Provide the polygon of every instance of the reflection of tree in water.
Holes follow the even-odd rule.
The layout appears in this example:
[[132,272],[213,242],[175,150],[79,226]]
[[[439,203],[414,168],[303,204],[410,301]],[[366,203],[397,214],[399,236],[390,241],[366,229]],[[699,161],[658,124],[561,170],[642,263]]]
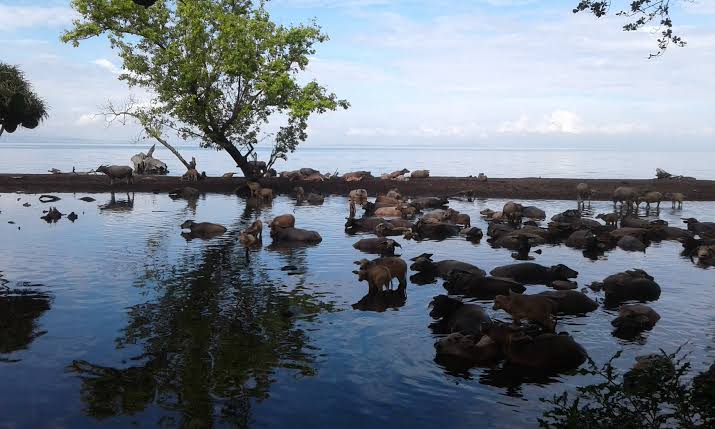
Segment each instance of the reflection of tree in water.
[[[219,423],[245,427],[250,419],[250,401],[266,399],[278,369],[289,369],[302,376],[312,375],[314,355],[307,345],[308,337],[295,323],[294,314],[313,314],[332,307],[320,303],[303,289],[290,291],[281,290],[273,284],[266,270],[242,257],[242,249],[235,246],[236,227],[218,246],[206,248],[198,264],[196,256],[188,253],[176,267],[191,267],[188,272],[179,268],[162,273],[147,270],[142,284],[156,284],[161,295],[157,300],[131,307],[128,312],[129,321],[122,336],[117,339],[117,348],[122,349],[137,344],[143,346],[143,353],[133,360],[141,363],[125,368],[111,368],[80,361],[73,362],[69,369],[82,378],[81,396],[89,415],[98,418],[141,412],[151,405],[164,409],[160,424],[167,426],[196,427],[207,428]],[[169,265],[153,261],[147,263],[156,267]]]
[[17,288],[11,289],[7,287],[7,282],[0,273],[0,361],[12,362],[16,360],[3,358],[3,354],[8,354],[20,350],[27,349],[34,339],[44,334],[46,331],[39,331],[38,320],[44,313],[50,309],[51,299],[48,294],[37,289],[38,285],[27,285],[19,284]]

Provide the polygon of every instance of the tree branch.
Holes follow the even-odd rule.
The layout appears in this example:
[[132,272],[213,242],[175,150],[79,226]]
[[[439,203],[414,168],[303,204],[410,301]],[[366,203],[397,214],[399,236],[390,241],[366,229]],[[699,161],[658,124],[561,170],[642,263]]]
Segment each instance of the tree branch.
[[109,117],[108,121],[110,124],[115,120],[120,120],[124,126],[125,125],[127,116],[133,118],[141,125],[148,136],[154,138],[176,156],[179,160],[187,169],[187,170],[191,168],[190,164],[186,161],[174,147],[161,137],[161,133],[156,128],[151,126],[141,114],[136,113],[133,109],[136,104],[134,100],[130,99],[124,109],[118,111],[111,102],[107,106],[107,110],[104,114],[105,117]]

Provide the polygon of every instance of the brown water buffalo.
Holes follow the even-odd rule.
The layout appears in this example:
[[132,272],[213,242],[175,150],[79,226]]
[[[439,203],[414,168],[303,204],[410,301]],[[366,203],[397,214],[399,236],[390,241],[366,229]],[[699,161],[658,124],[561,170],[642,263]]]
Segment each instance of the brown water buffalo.
[[511,225],[520,225],[522,221],[523,215],[523,206],[520,204],[512,202],[507,202],[504,206],[502,212],[504,216]]
[[502,309],[511,315],[515,325],[519,326],[522,320],[529,320],[537,323],[549,332],[554,332],[556,322],[555,318],[556,314],[556,304],[551,300],[545,296],[533,295],[523,295],[512,292],[508,295],[499,295],[495,297],[494,310]]
[[263,223],[260,219],[256,219],[250,226],[243,231],[242,232],[247,234],[251,234],[257,238],[257,240],[261,240],[262,238]]
[[285,228],[273,228],[271,231],[271,237],[274,242],[289,242],[312,243],[320,243],[323,239],[318,232],[291,227]]
[[224,226],[217,224],[205,222],[197,223],[192,220],[188,220],[181,224],[181,229],[189,229],[192,233],[203,234],[225,233],[227,230]]
[[369,288],[369,294],[381,293],[384,290],[390,289],[392,275],[389,269],[383,265],[373,264],[375,265],[370,265],[365,268],[355,272],[358,274],[358,279],[360,282],[367,281]]
[[291,214],[280,215],[275,217],[268,225],[271,230],[279,229],[284,228],[291,228],[295,227],[295,217]]
[[352,245],[354,248],[366,253],[371,253],[383,255],[393,255],[396,247],[402,247],[399,243],[392,239],[384,238],[370,238],[362,239]]
[[399,288],[405,288],[407,285],[406,277],[407,269],[407,265],[405,261],[399,257],[390,256],[386,257],[381,257],[370,261],[366,259],[355,261],[355,264],[359,265],[361,271],[373,265],[381,265],[387,267],[390,271],[392,277],[398,280],[399,284]]

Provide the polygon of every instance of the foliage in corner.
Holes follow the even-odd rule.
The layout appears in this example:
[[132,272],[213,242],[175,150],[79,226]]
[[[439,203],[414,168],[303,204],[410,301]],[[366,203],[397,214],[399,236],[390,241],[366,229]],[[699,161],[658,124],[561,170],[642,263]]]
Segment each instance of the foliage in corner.
[[566,392],[543,401],[551,406],[539,420],[540,427],[550,429],[588,429],[605,428],[638,429],[645,428],[656,429],[677,427],[686,428],[715,428],[715,365],[687,383],[686,377],[691,367],[679,348],[675,353],[654,355],[642,360],[632,369],[621,375],[612,362],[621,356],[620,351],[599,369],[593,362],[587,373],[602,378],[602,382],[578,388],[573,398]]
[[[629,3],[627,8],[618,11],[615,15],[626,17],[632,20],[623,26],[623,31],[637,31],[649,25],[654,24],[659,25],[660,36],[657,41],[658,45],[658,49],[655,53],[651,53],[649,58],[657,57],[665,52],[671,43],[677,46],[682,47],[686,45],[686,41],[680,36],[676,35],[673,30],[673,24],[670,13],[671,0],[634,0]],[[572,12],[576,13],[586,11],[593,14],[598,18],[602,17],[608,14],[611,8],[611,0],[581,0]]]
[[46,103],[36,94],[22,72],[18,67],[0,62],[0,136],[5,131],[12,134],[20,126],[29,129],[35,129],[42,120],[46,119],[48,115]]
[[[348,107],[348,102],[329,92],[316,81],[301,83],[298,76],[307,66],[316,46],[329,39],[314,22],[306,25],[285,26],[274,23],[265,8],[264,0],[160,0],[145,8],[130,0],[72,0],[72,6],[80,17],[62,37],[63,41],[78,46],[81,41],[105,35],[124,63],[120,78],[131,86],[145,89],[154,96],[150,102],[135,105],[133,110],[120,113],[136,118],[152,138],[174,131],[180,138],[198,140],[201,145],[227,151],[246,175],[253,175],[253,164],[249,161],[255,153],[255,147],[262,139],[273,137],[274,143],[269,166],[278,159],[284,159],[307,139],[307,126],[310,115]],[[270,122],[272,128],[277,122],[283,124],[266,132]]]

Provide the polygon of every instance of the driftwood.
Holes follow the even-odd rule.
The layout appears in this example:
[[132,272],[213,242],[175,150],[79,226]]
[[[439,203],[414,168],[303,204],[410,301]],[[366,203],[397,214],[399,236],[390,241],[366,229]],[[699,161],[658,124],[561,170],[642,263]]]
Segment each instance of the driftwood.
[[671,178],[674,176],[672,174],[662,169],[658,168],[656,170],[656,175],[657,179],[666,179]]
[[685,180],[696,180],[694,177],[678,175],[673,175],[670,173],[666,171],[659,168],[657,168],[656,171],[656,178],[659,179]]
[[166,163],[152,157],[155,149],[155,145],[152,145],[147,154],[141,152],[131,157],[131,160],[134,166],[134,170],[137,174],[160,175],[165,175],[169,172]]

